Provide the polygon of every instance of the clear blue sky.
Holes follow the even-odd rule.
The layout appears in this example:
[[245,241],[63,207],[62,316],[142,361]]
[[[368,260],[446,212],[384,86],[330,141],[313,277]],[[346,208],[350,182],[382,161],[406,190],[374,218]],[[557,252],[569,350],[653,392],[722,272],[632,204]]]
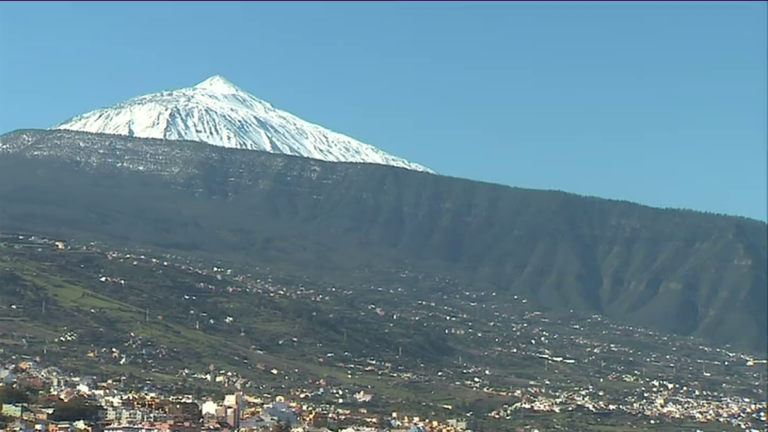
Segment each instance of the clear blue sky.
[[449,175],[530,188],[562,190],[665,207],[681,207],[767,219],[766,3],[287,3],[4,3],[0,3],[0,134],[19,128],[44,128],[81,113],[145,93],[193,85],[218,73],[247,91],[305,119],[346,134]]

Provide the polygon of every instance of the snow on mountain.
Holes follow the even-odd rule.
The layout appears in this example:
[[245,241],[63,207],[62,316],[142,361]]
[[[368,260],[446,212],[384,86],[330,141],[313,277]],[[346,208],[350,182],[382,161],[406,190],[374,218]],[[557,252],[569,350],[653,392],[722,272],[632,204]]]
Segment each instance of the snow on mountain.
[[98,133],[104,133],[149,138],[197,141],[219,146],[271,152],[305,157],[334,162],[351,162],[389,165],[418,171],[435,172],[430,169],[389,154],[375,147],[301,119],[247,93],[220,76],[214,76],[193,87],[161,92],[137,97],[107,108],[98,109],[68,120],[52,128]]

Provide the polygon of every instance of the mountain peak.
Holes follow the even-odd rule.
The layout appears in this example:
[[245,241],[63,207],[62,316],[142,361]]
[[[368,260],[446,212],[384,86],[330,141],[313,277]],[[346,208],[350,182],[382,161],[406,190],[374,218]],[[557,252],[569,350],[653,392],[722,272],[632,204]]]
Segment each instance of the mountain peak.
[[306,121],[288,112],[279,109],[239,88],[220,75],[215,75],[192,87],[138,96],[110,107],[96,110],[70,119],[52,128],[79,131],[171,140],[196,141],[218,146],[285,154],[333,162],[367,163],[393,166],[419,171],[434,172],[426,167],[389,154],[378,148]]
[[228,93],[239,92],[240,89],[221,75],[214,75],[202,82],[193,87],[199,89],[203,89],[210,90],[221,93]]

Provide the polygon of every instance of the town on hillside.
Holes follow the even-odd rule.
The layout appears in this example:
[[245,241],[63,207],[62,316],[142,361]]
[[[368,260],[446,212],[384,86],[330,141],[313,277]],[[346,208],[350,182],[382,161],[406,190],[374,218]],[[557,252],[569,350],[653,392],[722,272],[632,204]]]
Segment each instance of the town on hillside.
[[[560,318],[534,311],[512,313],[482,299],[486,293],[458,288],[428,296],[403,286],[327,286],[278,274],[240,274],[234,269],[176,256],[114,250],[95,243],[78,245],[24,233],[4,236],[0,245],[5,255],[0,271],[22,269],[42,278],[30,265],[57,263],[56,272],[70,272],[84,286],[61,288],[68,305],[59,319],[51,315],[54,304],[26,301],[10,290],[0,333],[0,396],[3,430],[90,431],[301,431],[497,431],[487,424],[516,424],[510,430],[536,431],[543,419],[585,417],[601,422],[636,422],[652,429],[660,424],[701,425],[702,430],[762,430],[766,423],[764,359],[707,347],[695,339],[675,337],[612,323],[598,316]],[[235,364],[200,364],[195,346],[170,345],[155,332],[158,328],[181,334],[247,340],[245,318],[233,306],[270,300],[289,305],[286,315],[308,305],[321,305],[308,315],[343,311],[331,308],[363,293],[367,307],[343,309],[366,318],[387,328],[431,328],[470,349],[450,363],[429,364],[407,358],[399,347],[356,346],[282,337],[245,344],[249,357],[236,352]],[[125,303],[149,290],[158,292],[160,281],[175,269],[174,282],[190,287],[167,301],[179,315],[159,317]],[[106,327],[121,313],[129,313],[138,327],[129,333],[102,338],[103,331],[68,327],[76,310]],[[485,401],[486,405],[442,401],[432,388]],[[52,316],[56,336],[43,339],[31,324],[44,324]],[[400,388],[409,386],[427,388],[416,400],[399,394]],[[318,366],[338,379],[322,378],[300,369]],[[304,355],[305,363],[289,363],[271,353],[294,357]],[[518,368],[514,380],[505,367]],[[91,262],[93,269],[82,266],[78,262]],[[217,300],[228,308],[214,309]],[[441,279],[440,286],[449,287],[451,282]],[[403,271],[397,278],[413,277]]]

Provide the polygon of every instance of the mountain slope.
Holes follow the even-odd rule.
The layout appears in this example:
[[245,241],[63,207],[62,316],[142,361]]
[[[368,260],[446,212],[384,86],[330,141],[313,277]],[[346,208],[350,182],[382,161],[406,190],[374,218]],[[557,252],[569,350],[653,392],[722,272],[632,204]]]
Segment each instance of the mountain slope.
[[271,152],[335,162],[352,162],[390,165],[420,171],[433,172],[422,166],[388,154],[377,148],[305,121],[243,91],[222,77],[214,76],[193,87],[139,96],[111,107],[98,109],[66,121],[52,128],[140,137],[176,140],[199,141],[219,146]]
[[[546,382],[546,399],[566,392],[560,406],[569,431],[597,430],[586,425],[596,422],[594,406],[633,400],[645,401],[642,412],[661,420],[645,431],[688,430],[677,421],[657,417],[656,398],[660,390],[670,405],[698,390],[698,412],[727,410],[753,425],[753,430],[764,430],[765,421],[757,421],[765,404],[764,383],[758,381],[744,354],[713,349],[692,338],[660,337],[642,329],[629,329],[608,320],[576,314],[536,314],[520,302],[504,304],[494,302],[494,297],[467,291],[447,280],[427,280],[406,287],[416,276],[369,274],[363,283],[326,285],[298,274],[282,275],[263,270],[244,275],[237,269],[177,256],[159,256],[147,251],[118,250],[70,243],[60,250],[44,237],[17,234],[0,236],[0,342],[5,358],[36,358],[44,366],[55,365],[79,375],[122,376],[125,384],[145,388],[148,379],[158,388],[186,394],[202,394],[201,385],[217,393],[233,387],[251,394],[287,394],[286,388],[302,389],[301,403],[361,406],[352,397],[360,391],[373,395],[373,402],[362,405],[370,412],[455,417],[469,412],[492,421],[485,413],[504,405],[510,406],[539,392],[541,383]],[[610,418],[600,414],[599,430],[606,430],[608,421],[622,431],[649,420],[619,408]],[[518,410],[512,417],[474,430],[514,431],[523,416]],[[557,430],[552,411],[536,422],[543,430]],[[731,431],[720,422],[694,425],[697,430]],[[633,382],[617,385],[613,378],[638,370]],[[581,388],[593,388],[590,399],[568,398]],[[642,351],[643,358],[665,360],[649,361],[629,358],[626,350]],[[228,378],[210,382],[206,376],[213,364],[215,372]],[[659,381],[675,382],[679,391],[659,388]],[[696,411],[680,410],[683,417],[696,417]],[[702,363],[711,376],[702,376]],[[369,288],[375,277],[377,289]]]
[[7,227],[50,235],[110,241],[203,254],[227,261],[273,266],[289,266],[332,280],[357,276],[367,280],[375,269],[418,269],[427,274],[449,276],[477,291],[496,292],[496,302],[510,302],[521,295],[531,303],[549,310],[574,310],[606,316],[668,332],[699,337],[765,352],[767,331],[766,224],[749,219],[649,207],[558,192],[525,190],[374,165],[336,164],[258,152],[224,149],[197,143],[185,143],[63,131],[19,131],[0,137],[0,203]]

